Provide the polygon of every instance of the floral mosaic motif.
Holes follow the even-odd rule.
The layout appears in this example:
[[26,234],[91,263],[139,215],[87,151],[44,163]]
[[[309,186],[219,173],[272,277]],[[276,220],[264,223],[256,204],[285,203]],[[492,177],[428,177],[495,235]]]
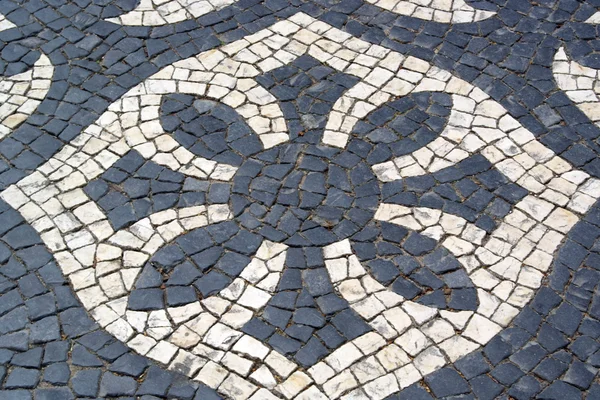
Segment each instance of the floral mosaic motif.
[[[82,303],[101,326],[136,351],[181,372],[234,399],[322,399],[352,396],[382,399],[484,345],[503,329],[532,298],[565,235],[600,195],[600,181],[574,168],[541,143],[480,89],[420,59],[365,42],[301,13],[255,34],[169,66],[127,92],[96,121],[35,172],[3,191],[0,195],[38,231]],[[344,300],[367,328],[308,367],[283,355],[283,348],[248,331],[256,316],[268,321],[270,303],[287,287],[293,292],[300,275],[318,298],[319,288],[331,284],[337,297]],[[399,201],[381,201],[380,187],[432,174],[475,173],[491,164],[507,180],[527,190],[497,226],[487,227],[432,206],[410,207]],[[307,56],[348,75],[362,78],[335,101],[319,147],[295,142],[275,96],[259,84],[259,76]],[[361,122],[392,101],[413,95],[440,92],[452,99],[448,120],[438,138],[413,136],[421,145],[402,154],[364,155],[356,138]],[[176,206],[170,203],[138,220],[113,217],[96,198],[109,190],[93,183],[100,177],[119,182],[119,170],[178,183],[182,174],[186,183],[214,199],[201,204]],[[437,274],[447,287],[476,295],[475,307],[433,306],[415,301],[374,269],[361,246],[395,241],[408,247],[408,239],[431,243],[430,252],[406,258],[376,254],[373,258],[408,276],[411,264]],[[235,130],[229,129],[227,146],[218,142],[218,114],[207,114],[217,101],[240,115]],[[286,230],[263,210],[277,196],[301,224]],[[292,263],[300,250],[319,256],[321,268],[294,271]],[[308,307],[299,307],[292,318],[302,326],[322,327],[319,317]],[[319,166],[317,152],[331,153],[339,168]],[[177,129],[195,118],[202,118],[204,132]],[[160,114],[168,109],[181,113],[173,125]],[[379,132],[369,140],[385,144],[388,132]],[[233,192],[231,201],[219,201],[223,189]],[[164,277],[173,291],[162,296]],[[405,242],[401,229],[411,232]]]

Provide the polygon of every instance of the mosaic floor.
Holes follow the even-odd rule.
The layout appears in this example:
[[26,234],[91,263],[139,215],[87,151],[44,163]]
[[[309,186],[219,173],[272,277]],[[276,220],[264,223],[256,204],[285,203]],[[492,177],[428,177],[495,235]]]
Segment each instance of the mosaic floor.
[[600,0],[489,0],[0,0],[0,400],[137,399],[230,400],[411,399],[600,399],[600,132]]

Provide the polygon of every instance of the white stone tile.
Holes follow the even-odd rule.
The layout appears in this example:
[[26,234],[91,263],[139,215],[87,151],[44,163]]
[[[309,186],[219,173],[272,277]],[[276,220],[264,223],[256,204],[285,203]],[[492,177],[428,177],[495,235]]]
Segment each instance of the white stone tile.
[[447,362],[444,356],[440,350],[436,346],[432,346],[425,350],[415,357],[414,361],[414,365],[419,371],[422,375],[426,375],[444,366]]
[[502,330],[501,326],[498,325],[486,318],[477,314],[473,316],[464,332],[464,336],[473,340],[478,343],[482,345],[486,344],[490,339]]

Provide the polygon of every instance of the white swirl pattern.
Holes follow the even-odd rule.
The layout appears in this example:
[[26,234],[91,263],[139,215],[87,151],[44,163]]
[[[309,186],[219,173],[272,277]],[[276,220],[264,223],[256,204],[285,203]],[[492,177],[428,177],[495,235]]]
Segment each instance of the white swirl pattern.
[[[510,322],[534,295],[553,259],[553,254],[569,230],[600,195],[600,182],[577,170],[540,143],[500,105],[476,87],[424,61],[366,42],[301,13],[255,34],[169,66],[129,91],[93,124],[35,172],[5,190],[0,197],[14,207],[39,232],[83,304],[100,325],[131,348],[205,384],[231,399],[314,399],[359,398],[382,399],[484,345]],[[86,183],[100,175],[131,149],[137,149],[144,157],[193,177],[230,181],[236,168],[195,156],[163,132],[157,118],[161,96],[168,93],[188,93],[219,100],[237,110],[259,136],[266,148],[289,141],[281,111],[272,95],[256,84],[254,77],[288,63],[305,53],[333,68],[364,79],[337,101],[328,121],[323,144],[344,148],[355,123],[391,99],[420,91],[436,91],[452,94],[453,108],[448,125],[439,139],[411,154],[372,168],[382,182],[429,173],[453,164],[473,154],[483,154],[504,176],[531,191],[490,235],[461,218],[433,209],[380,204],[375,218],[411,228],[436,239],[460,260],[477,289],[479,304],[477,311],[442,311],[406,300],[375,281],[353,254],[348,239],[322,248],[325,264],[336,291],[374,330],[343,345],[307,371],[241,330],[242,326],[268,303],[281,277],[287,246],[265,241],[238,279],[217,295],[185,306],[147,312],[127,310],[128,296],[143,265],[156,250],[187,230],[232,218],[229,208],[223,205],[162,211],[114,233],[104,212],[81,190]]]

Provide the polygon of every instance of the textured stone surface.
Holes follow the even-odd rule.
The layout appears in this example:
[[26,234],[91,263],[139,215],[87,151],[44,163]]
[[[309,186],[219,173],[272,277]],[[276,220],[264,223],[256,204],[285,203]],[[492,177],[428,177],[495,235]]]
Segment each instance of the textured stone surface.
[[311,398],[596,398],[600,390],[595,380],[600,363],[600,315],[597,292],[600,246],[598,134],[597,12],[595,2],[493,2],[342,1],[104,2],[0,1],[0,398],[144,397],[153,398]]

